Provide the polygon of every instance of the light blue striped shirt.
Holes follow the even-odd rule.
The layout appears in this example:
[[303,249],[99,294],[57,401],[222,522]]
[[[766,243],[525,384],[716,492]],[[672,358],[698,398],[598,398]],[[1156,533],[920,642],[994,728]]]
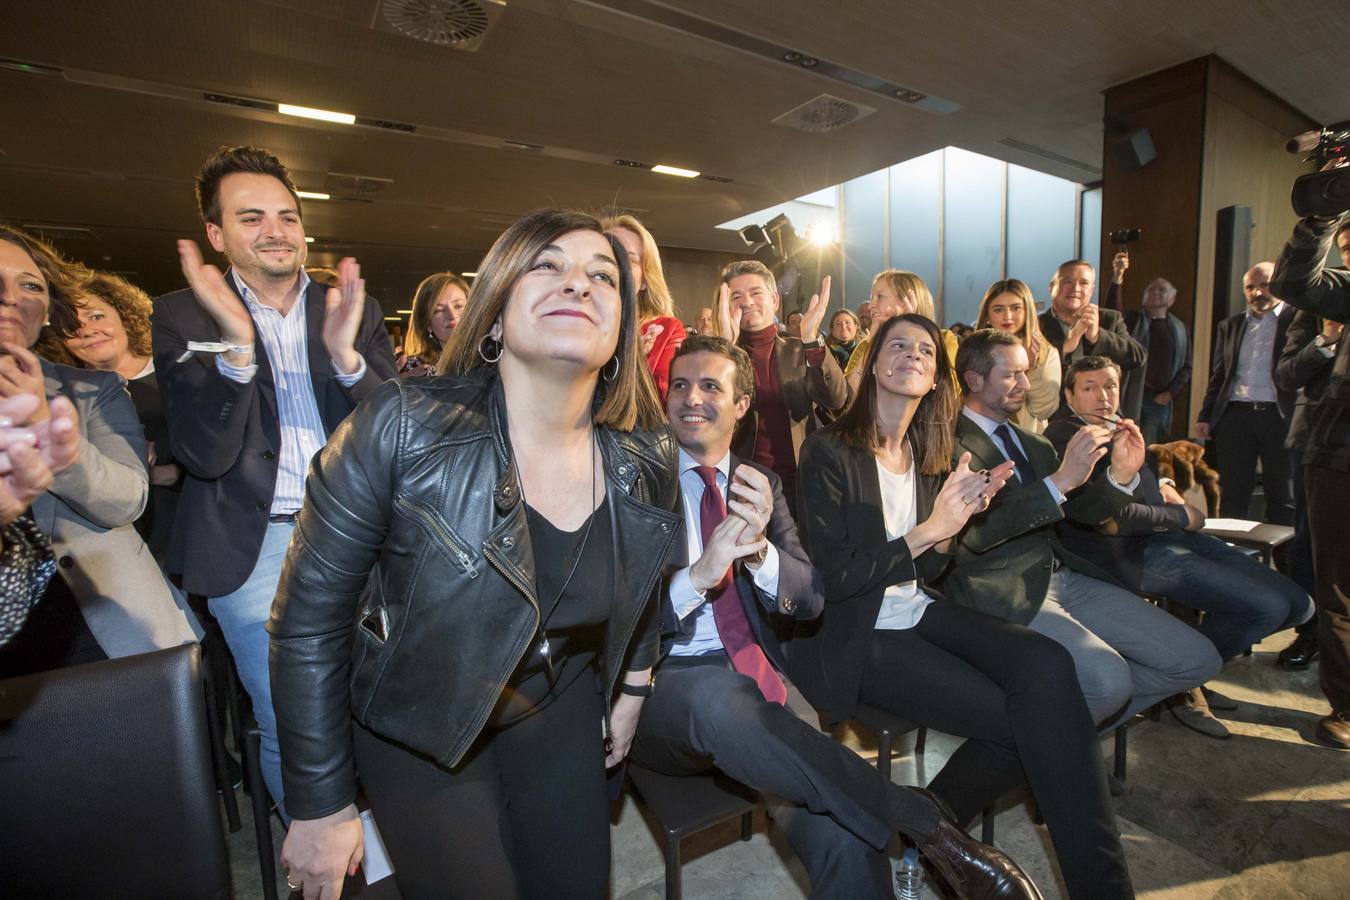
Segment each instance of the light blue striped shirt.
[[[306,291],[311,279],[303,269],[299,273],[298,296],[287,315],[261,303],[254,292],[232,268],[230,272],[254,323],[256,335],[261,340],[273,372],[279,422],[280,438],[277,479],[270,513],[274,515],[290,514],[299,510],[303,502],[305,477],[310,460],[326,442],[327,436],[313,388],[307,353]],[[256,352],[254,362],[246,367],[231,366],[224,361],[224,353],[216,356],[217,369],[224,376],[240,383],[247,383],[256,376]],[[349,387],[360,381],[367,371],[363,358],[359,369],[350,375],[339,373],[334,362],[335,377],[342,386]]]

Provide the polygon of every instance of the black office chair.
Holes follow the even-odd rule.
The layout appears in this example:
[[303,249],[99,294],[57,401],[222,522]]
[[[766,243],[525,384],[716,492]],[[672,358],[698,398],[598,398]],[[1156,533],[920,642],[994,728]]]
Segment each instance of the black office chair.
[[639,800],[656,818],[662,830],[664,843],[666,900],[681,900],[682,888],[680,844],[684,838],[737,817],[741,817],[741,840],[750,840],[753,828],[753,812],[760,804],[758,793],[719,772],[705,775],[679,776],[664,775],[630,762],[628,766],[628,776]]
[[6,896],[78,898],[229,898],[230,874],[211,768],[198,646],[191,645],[0,681],[0,780],[5,827],[0,830],[0,883]]

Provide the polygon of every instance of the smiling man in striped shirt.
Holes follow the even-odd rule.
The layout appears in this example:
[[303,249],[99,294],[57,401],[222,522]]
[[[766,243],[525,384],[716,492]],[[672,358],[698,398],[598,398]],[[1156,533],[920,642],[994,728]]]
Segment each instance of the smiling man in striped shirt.
[[209,244],[231,262],[226,274],[204,263],[195,241],[179,241],[178,250],[189,288],[157,299],[152,319],[155,366],[165,404],[174,455],[185,468],[183,495],[170,554],[170,569],[182,573],[185,590],[208,598],[208,607],[220,624],[261,729],[263,777],[284,818],[279,756],[269,681],[267,621],[296,515],[302,506],[307,465],[335,427],[369,393],[394,373],[393,357],[377,302],[367,303],[359,268],[351,258],[339,263],[340,287],[327,289],[311,281],[303,269],[306,245],[299,198],[284,165],[266,149],[244,147],[220,150],[207,160],[197,178],[197,197]]

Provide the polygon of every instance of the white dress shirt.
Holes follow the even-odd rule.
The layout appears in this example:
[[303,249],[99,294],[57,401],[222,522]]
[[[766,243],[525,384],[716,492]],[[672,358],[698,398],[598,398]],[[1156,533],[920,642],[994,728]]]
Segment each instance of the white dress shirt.
[[[888,471],[878,459],[877,465],[885,527],[888,541],[899,539],[917,525],[917,496],[913,462],[907,472],[899,474]],[[918,586],[917,581],[913,580],[896,585],[887,586],[873,627],[878,630],[905,630],[917,625],[927,607],[934,600]]]
[[[675,613],[683,624],[688,616],[694,616],[692,635],[674,640],[670,646],[670,654],[677,656],[700,655],[724,649],[714,619],[712,605],[707,602],[706,592],[696,591],[690,580],[687,566],[674,573],[669,586],[669,598]],[[697,561],[703,553],[700,508],[705,488],[703,479],[695,469],[700,464],[681,448],[679,452],[680,483],[689,561]],[[754,584],[770,596],[777,596],[779,576],[778,550],[769,542],[764,562],[753,573]],[[729,451],[714,467],[717,471],[716,480],[725,500],[727,495],[730,457]]]
[[1283,302],[1278,302],[1264,315],[1258,318],[1248,310],[1244,325],[1244,333],[1236,364],[1230,401],[1276,403],[1277,395],[1272,372],[1272,361],[1281,348],[1275,346],[1279,315],[1283,308]]
[[[326,431],[314,392],[307,352],[306,291],[311,279],[304,270],[300,271],[297,299],[286,314],[262,303],[234,269],[229,271],[254,323],[257,337],[261,340],[273,372],[277,405],[281,446],[278,456],[278,472],[270,513],[276,516],[297,512],[303,504],[304,480],[311,459],[326,442]],[[230,366],[219,353],[215,363],[221,374],[239,383],[247,383],[255,377],[257,370],[256,358],[246,367]],[[356,373],[343,374],[333,362],[335,377],[343,387],[351,387],[364,377],[367,367],[363,357]]]

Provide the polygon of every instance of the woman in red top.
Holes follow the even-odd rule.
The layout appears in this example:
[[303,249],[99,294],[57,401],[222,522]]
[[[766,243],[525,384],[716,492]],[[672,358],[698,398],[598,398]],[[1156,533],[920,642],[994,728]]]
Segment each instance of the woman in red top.
[[666,283],[657,245],[651,234],[636,217],[627,214],[605,219],[604,229],[623,245],[627,253],[637,294],[641,331],[641,347],[664,404],[667,391],[669,366],[674,354],[686,337],[686,328],[675,315],[673,301]]

